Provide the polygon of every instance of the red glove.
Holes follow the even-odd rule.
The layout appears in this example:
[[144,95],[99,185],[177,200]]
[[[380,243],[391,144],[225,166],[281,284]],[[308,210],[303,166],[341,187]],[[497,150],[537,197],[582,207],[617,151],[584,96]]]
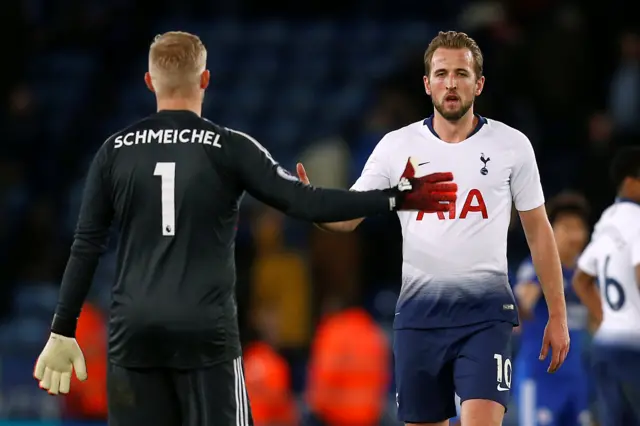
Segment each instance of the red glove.
[[429,213],[441,211],[449,211],[451,207],[457,198],[457,184],[453,183],[453,175],[451,172],[433,173],[416,179],[415,175],[416,167],[411,157],[409,158],[397,189],[395,210],[417,210]]

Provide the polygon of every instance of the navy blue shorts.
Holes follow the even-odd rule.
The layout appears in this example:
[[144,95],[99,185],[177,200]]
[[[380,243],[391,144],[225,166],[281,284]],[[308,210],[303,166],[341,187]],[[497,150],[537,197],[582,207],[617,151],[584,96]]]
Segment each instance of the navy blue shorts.
[[394,348],[398,419],[406,423],[433,423],[442,421],[456,416],[455,393],[460,397],[461,402],[471,399],[484,399],[496,401],[506,407],[509,401],[512,375],[511,346],[513,324],[499,320],[462,327],[434,329],[401,329],[395,331]]
[[596,384],[598,399],[598,417],[602,426],[640,426],[640,350],[634,350],[613,346],[594,344],[592,348],[592,359],[594,376]]

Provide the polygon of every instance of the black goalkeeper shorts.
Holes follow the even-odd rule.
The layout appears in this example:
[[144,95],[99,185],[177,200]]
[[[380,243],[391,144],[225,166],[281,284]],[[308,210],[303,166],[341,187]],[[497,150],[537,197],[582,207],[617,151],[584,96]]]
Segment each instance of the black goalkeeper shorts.
[[253,422],[246,390],[241,357],[209,368],[190,370],[127,368],[110,363],[108,369],[108,425],[115,426],[252,426]]

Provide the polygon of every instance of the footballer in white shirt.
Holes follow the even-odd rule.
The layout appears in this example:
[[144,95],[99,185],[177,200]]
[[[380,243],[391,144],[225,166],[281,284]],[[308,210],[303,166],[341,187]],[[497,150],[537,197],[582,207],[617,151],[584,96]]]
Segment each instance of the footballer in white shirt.
[[615,203],[604,211],[595,227],[590,242],[578,261],[578,269],[573,279],[573,285],[577,294],[600,324],[593,341],[592,360],[599,402],[598,414],[601,426],[640,425],[640,226],[640,147],[629,147],[618,152],[612,163],[611,172],[618,196]]
[[[511,348],[512,329],[518,322],[517,308],[507,277],[506,243],[513,202],[519,213],[550,312],[540,357],[545,357],[552,347],[551,371],[555,371],[566,357],[569,346],[562,272],[552,230],[545,211],[543,191],[532,145],[524,134],[500,122],[473,114],[474,99],[482,92],[484,84],[482,53],[474,40],[462,32],[440,32],[426,49],[424,87],[434,106],[434,115],[385,135],[373,151],[352,190],[359,191],[388,187],[399,182],[410,156],[418,176],[439,172],[452,172],[458,187],[457,202],[448,213],[435,214],[415,212],[399,212],[403,236],[402,284],[394,324],[394,355],[399,419],[409,425],[427,425],[446,426],[451,418],[456,416],[455,393],[461,398],[461,426],[500,426],[510,395],[512,371]],[[352,231],[360,224],[361,219],[346,222],[319,224],[325,229],[338,232]],[[309,182],[304,168],[298,163],[298,173],[302,181]]]

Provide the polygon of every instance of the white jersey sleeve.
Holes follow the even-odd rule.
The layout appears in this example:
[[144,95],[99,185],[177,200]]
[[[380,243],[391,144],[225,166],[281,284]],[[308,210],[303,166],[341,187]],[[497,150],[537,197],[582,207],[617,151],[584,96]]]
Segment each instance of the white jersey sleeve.
[[351,188],[354,191],[362,191],[386,189],[392,186],[390,180],[390,169],[388,147],[388,140],[385,136],[377,145],[368,159],[362,171],[361,175]]
[[598,256],[597,251],[597,245],[593,241],[589,243],[580,256],[577,263],[579,269],[591,276],[595,278],[598,274],[597,265]]
[[516,150],[515,155],[516,156],[511,177],[511,191],[515,206],[518,211],[526,211],[534,209],[544,204],[545,201],[538,168],[533,148],[530,142],[526,136],[522,135],[523,140],[519,141],[519,145]]

